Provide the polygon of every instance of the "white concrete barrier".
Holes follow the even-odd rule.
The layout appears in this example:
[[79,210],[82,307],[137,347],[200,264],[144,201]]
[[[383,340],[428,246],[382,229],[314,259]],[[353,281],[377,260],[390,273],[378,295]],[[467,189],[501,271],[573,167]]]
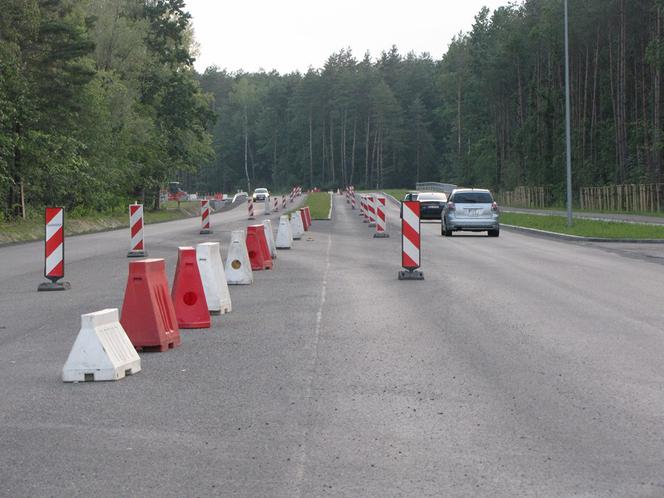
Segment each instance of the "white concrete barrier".
[[225,270],[226,280],[229,285],[247,285],[253,283],[253,273],[246,244],[245,234],[244,230],[234,230],[231,234],[231,238],[226,261]]
[[198,244],[196,248],[197,262],[203,285],[205,297],[210,314],[223,314],[231,312],[232,308],[230,295],[220,252],[220,246],[219,242],[207,242]]
[[119,321],[118,309],[114,308],[81,315],[81,328],[62,371],[63,382],[108,381],[117,380],[141,371],[140,358]]
[[300,240],[304,233],[304,227],[299,210],[291,213],[290,223],[291,223],[292,236],[294,240]]
[[280,216],[279,224],[276,241],[275,245],[277,249],[288,249],[292,248],[293,236],[290,223],[287,215]]
[[264,228],[267,241],[271,256],[272,260],[277,258],[276,246],[273,229],[272,228],[271,220],[268,219],[263,221]]

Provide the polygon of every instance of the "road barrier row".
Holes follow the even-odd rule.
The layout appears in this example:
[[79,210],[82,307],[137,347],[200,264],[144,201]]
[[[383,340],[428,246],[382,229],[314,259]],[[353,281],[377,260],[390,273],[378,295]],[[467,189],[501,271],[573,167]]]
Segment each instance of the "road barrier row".
[[[249,225],[246,230],[235,230],[231,232],[225,268],[222,261],[219,242],[204,242],[196,245],[179,247],[175,274],[170,291],[167,280],[165,260],[161,258],[143,259],[129,262],[128,275],[121,313],[115,308],[81,315],[81,327],[62,371],[63,382],[78,382],[118,380],[141,371],[141,361],[136,351],[153,351],[164,352],[181,345],[180,329],[203,329],[212,327],[211,315],[229,314],[233,309],[228,285],[251,285],[254,281],[253,271],[273,270],[278,249],[292,249],[294,240],[293,225],[304,233],[304,226],[311,227],[311,216],[307,206],[280,217],[276,241],[270,220],[264,220],[262,224]],[[45,276],[51,281],[43,285],[64,287],[64,282],[57,282],[64,277],[64,208],[46,208],[46,233]],[[144,246],[135,245],[136,236],[143,226],[142,204],[130,205],[130,231],[132,235],[132,250],[144,250]],[[209,207],[201,201],[201,217],[204,229],[212,233],[209,224]],[[291,192],[293,198],[301,195],[301,189],[296,187]]]
[[[398,273],[398,280],[423,280],[424,276],[421,270],[420,248],[421,244],[420,225],[420,206],[418,201],[403,201],[401,205],[401,236],[401,263],[402,269]],[[389,238],[387,219],[386,199],[385,195],[369,194],[356,194],[353,186],[348,186],[345,190],[346,201],[350,201],[351,208],[355,209],[356,196],[359,204],[359,216],[363,218],[363,222],[375,227],[374,239]]]

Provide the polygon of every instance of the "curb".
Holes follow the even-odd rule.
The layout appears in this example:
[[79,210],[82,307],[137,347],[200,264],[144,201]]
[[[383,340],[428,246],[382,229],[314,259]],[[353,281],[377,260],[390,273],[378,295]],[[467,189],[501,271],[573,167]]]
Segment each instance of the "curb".
[[587,237],[564,234],[531,228],[504,224],[501,223],[500,227],[513,231],[523,233],[527,235],[549,238],[571,242],[597,242],[628,243],[659,244],[664,244],[664,239],[618,239],[591,237]]
[[398,205],[400,205],[401,202],[397,199],[391,195],[385,192],[380,191],[382,192],[380,193],[390,200]]

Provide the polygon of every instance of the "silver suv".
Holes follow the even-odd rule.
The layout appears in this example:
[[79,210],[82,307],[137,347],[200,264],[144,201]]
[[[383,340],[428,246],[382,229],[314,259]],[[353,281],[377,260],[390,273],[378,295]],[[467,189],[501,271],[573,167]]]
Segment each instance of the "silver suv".
[[441,235],[450,237],[454,231],[487,231],[489,237],[498,237],[500,228],[498,207],[489,190],[481,189],[454,189],[443,212],[441,223]]

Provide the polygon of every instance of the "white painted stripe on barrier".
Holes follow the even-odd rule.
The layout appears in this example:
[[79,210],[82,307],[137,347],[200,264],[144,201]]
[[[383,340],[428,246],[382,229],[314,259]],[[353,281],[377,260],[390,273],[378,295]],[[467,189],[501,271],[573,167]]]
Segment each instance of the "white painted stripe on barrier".
[[46,272],[47,276],[63,259],[63,245],[61,242],[46,259],[45,269],[46,268],[45,274]]
[[417,233],[419,233],[419,219],[415,213],[404,203],[403,210],[403,220]]
[[403,236],[403,250],[405,254],[418,264],[419,261],[419,249],[407,238]]

